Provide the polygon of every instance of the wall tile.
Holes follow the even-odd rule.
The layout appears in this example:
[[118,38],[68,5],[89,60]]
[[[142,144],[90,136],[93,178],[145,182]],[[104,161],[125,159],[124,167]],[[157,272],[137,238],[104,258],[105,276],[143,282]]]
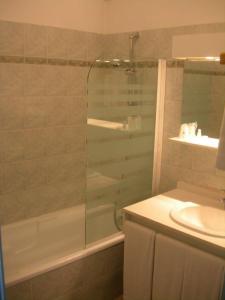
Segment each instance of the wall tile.
[[63,66],[48,66],[46,73],[47,79],[46,77],[47,89],[47,95],[52,96],[66,96],[68,88],[68,71],[67,67]]
[[208,149],[203,149],[199,148],[201,149],[196,149],[193,151],[192,160],[192,169],[198,171],[209,173],[215,173],[216,159],[216,152],[212,150]]
[[86,95],[87,91],[87,77],[89,69],[90,68],[84,67],[69,67],[68,72],[68,78],[67,95],[72,96],[82,96]]
[[30,280],[22,283],[8,288],[7,291],[7,300],[33,300],[32,293],[31,285],[31,281]]
[[63,296],[64,291],[62,285],[61,286],[62,277],[62,273],[60,269],[56,269],[56,270],[51,271],[37,277],[32,280],[33,298],[33,300],[41,300],[39,299],[46,300],[57,299],[58,297]]
[[3,129],[19,129],[23,128],[24,122],[24,98],[20,97],[12,97],[0,96],[0,128]]
[[93,61],[102,56],[103,56],[103,51],[104,40],[102,39],[102,35],[94,33],[88,33],[87,36],[87,45],[88,49],[87,54],[87,59]]
[[20,162],[4,164],[3,167],[3,192],[5,193],[9,192],[13,192],[17,191],[18,192],[22,190],[24,190],[27,177],[26,168],[26,167],[23,161]]
[[24,158],[27,159],[33,159],[40,158],[45,156],[47,151],[46,150],[47,146],[46,146],[48,139],[47,129],[31,129],[29,130],[25,130],[24,133],[24,138],[25,136],[24,143]]
[[119,34],[115,34],[105,35],[104,38],[104,46],[103,44],[104,50],[104,57],[107,58],[120,58],[125,59],[129,58],[129,34],[127,33],[123,33]]
[[47,170],[48,182],[49,184],[66,181],[70,178],[78,177],[82,177],[85,176],[85,168],[84,157],[84,153],[76,153],[74,154],[70,154],[55,156],[50,157],[52,158],[48,158],[46,162],[47,166]]
[[26,160],[25,162],[24,160],[24,164],[25,184],[25,189],[35,188],[47,183],[47,178],[46,165],[44,160]]
[[68,98],[69,111],[70,113],[68,117],[67,124],[70,125],[82,125],[84,126],[87,122],[87,97],[73,96],[75,97],[72,97]]
[[31,128],[46,127],[48,123],[49,114],[50,106],[50,102],[49,98],[40,96],[32,97],[26,97],[24,103],[24,127],[27,128]]
[[0,196],[2,194],[4,189],[3,190],[4,178],[3,164],[0,164]]
[[22,65],[20,64],[12,64],[14,63],[9,64],[5,63],[1,63],[0,66],[0,96],[23,96],[24,90],[24,69]]
[[51,126],[64,126],[68,124],[71,118],[70,113],[71,115],[70,107],[71,107],[69,98],[65,96],[63,97],[56,96],[54,97],[49,97],[48,100],[49,104],[49,108],[48,125]]
[[166,81],[166,93],[165,98],[166,96],[167,101],[182,101],[183,99],[183,73],[184,69],[182,68],[167,68]]
[[67,58],[68,41],[70,40],[71,36],[71,31],[66,29],[59,28],[53,27],[49,27],[47,28],[48,42],[48,58]]
[[24,157],[24,146],[25,140],[24,131],[20,130],[15,130],[17,131],[7,131],[3,132],[3,144],[2,146],[4,154],[4,161],[10,162],[11,161],[15,161],[22,160]]
[[25,27],[25,47],[24,52],[25,50],[25,56],[38,57],[47,57],[47,30],[45,26],[41,26],[30,24],[26,24]]
[[22,56],[24,53],[24,24],[20,23],[10,22],[4,21],[0,21],[0,55],[5,55]]
[[18,198],[17,203],[21,203],[21,207],[18,212],[15,216],[13,221],[15,222],[17,216],[17,219],[27,219],[58,210],[64,208],[64,198],[63,201],[59,194],[59,190],[60,186],[59,185],[55,186],[45,185],[47,184],[43,184],[33,188],[31,187],[19,193],[17,197]]
[[71,36],[70,40],[68,44],[67,54],[69,59],[82,60],[86,60],[87,58],[87,40],[88,34],[85,32],[75,31],[71,31]]
[[25,74],[24,92],[26,96],[43,96],[47,94],[47,89],[48,85],[47,78],[48,80],[47,73],[49,68],[47,66],[43,65],[35,65],[32,64],[24,66]]
[[171,54],[172,46],[172,39],[171,35],[169,31],[164,29],[158,29],[156,30],[152,30],[144,31],[140,32],[140,37],[136,42],[135,50],[136,54],[136,57],[143,59],[152,58],[170,58],[172,53]]

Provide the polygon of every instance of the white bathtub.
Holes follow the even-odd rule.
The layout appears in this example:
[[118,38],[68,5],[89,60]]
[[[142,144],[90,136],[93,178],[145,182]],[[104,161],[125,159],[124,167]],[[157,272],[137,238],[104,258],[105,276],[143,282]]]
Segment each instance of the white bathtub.
[[[124,237],[122,233],[111,234],[108,238],[101,239],[97,242],[89,244],[85,249],[85,205],[80,205],[75,207],[63,210],[7,225],[2,227],[3,253],[6,285],[10,286],[28,279],[40,274],[64,265],[113,245],[122,241]],[[100,237],[105,235],[99,234],[99,221],[101,221],[101,227],[106,228],[103,224],[107,224],[109,234],[115,232],[113,212],[113,205],[104,205],[88,211],[88,217],[90,228],[92,228],[92,234],[96,233]]]

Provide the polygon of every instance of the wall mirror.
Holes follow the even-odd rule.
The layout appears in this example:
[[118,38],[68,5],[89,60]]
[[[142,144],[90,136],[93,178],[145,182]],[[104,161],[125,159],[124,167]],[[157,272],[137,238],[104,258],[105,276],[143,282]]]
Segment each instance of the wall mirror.
[[209,57],[208,60],[201,61],[189,60],[184,62],[183,92],[183,99],[181,123],[189,123],[197,121],[198,125],[202,132],[202,134],[212,138],[219,138],[220,129],[223,116],[223,112],[225,107],[225,65],[221,65],[219,61],[211,61]]

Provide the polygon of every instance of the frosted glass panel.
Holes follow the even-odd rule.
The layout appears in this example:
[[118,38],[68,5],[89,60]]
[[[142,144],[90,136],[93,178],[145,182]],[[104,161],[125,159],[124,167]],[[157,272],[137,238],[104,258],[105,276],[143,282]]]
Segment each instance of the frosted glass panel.
[[87,188],[87,204],[86,235],[87,243],[89,243],[113,234],[120,230],[122,224],[121,213],[121,208],[151,196],[154,140],[154,133],[156,109],[157,69],[158,70],[157,62],[147,62],[149,63],[135,64],[135,70],[127,71],[127,66],[114,66],[110,63],[106,64],[96,64],[92,69],[89,75],[88,88],[88,165]]

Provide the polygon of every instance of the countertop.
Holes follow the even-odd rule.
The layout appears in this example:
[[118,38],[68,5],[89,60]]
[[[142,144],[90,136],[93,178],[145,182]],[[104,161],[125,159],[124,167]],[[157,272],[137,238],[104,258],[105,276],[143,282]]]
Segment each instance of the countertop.
[[187,243],[193,246],[212,253],[225,259],[225,238],[209,236],[185,227],[172,220],[169,214],[171,209],[185,201],[194,202],[205,205],[219,206],[219,202],[216,203],[213,199],[199,194],[177,188],[168,192],[145,200],[124,208],[125,218],[138,222],[150,227],[157,232],[162,233]]

